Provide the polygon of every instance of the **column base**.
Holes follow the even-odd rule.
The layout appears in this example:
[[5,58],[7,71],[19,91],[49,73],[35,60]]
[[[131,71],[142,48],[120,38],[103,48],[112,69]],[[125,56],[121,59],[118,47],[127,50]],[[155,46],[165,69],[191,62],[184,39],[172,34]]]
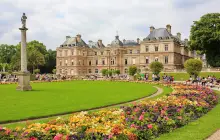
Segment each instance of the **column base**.
[[23,91],[28,91],[32,90],[32,88],[30,84],[30,73],[28,72],[19,72],[18,75],[18,80],[19,78],[18,82],[18,86],[17,86],[16,90]]

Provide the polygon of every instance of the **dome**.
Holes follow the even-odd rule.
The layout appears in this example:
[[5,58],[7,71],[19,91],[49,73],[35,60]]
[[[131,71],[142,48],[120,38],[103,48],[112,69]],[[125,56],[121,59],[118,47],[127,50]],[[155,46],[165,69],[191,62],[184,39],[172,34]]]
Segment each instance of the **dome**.
[[119,36],[117,36],[116,35],[115,40],[112,41],[111,44],[112,47],[119,46],[123,46],[123,43],[119,40]]

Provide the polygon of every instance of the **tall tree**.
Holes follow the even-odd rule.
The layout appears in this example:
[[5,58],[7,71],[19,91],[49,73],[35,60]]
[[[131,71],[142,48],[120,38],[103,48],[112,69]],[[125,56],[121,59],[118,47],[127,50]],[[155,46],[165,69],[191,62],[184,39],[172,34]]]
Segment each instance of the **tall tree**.
[[206,56],[207,61],[211,66],[216,67],[220,67],[220,13],[210,13],[201,17],[199,21],[194,21],[194,23],[191,28],[190,35],[190,46],[192,50],[198,50],[202,52],[202,53],[207,55]]
[[12,45],[2,44],[0,46],[0,63],[5,63],[9,64],[11,61],[12,56],[16,53],[16,46]]

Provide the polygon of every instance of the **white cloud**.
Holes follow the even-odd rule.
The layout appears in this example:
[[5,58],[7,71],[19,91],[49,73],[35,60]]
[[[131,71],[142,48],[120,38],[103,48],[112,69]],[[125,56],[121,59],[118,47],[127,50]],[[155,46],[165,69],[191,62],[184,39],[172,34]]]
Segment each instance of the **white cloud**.
[[109,44],[113,40],[117,30],[119,31],[120,39],[131,39],[136,40],[137,36],[142,39],[149,34],[149,28],[152,24],[156,28],[165,27],[167,23],[172,25],[172,33],[181,32],[184,39],[189,36],[190,27],[194,20],[198,20],[202,15],[211,12],[219,12],[218,5],[220,5],[220,0],[214,0],[207,1],[201,0],[193,0],[195,1],[187,0],[183,1],[179,0],[103,0],[52,0],[39,0],[35,1],[27,0],[0,0],[0,43],[17,44],[20,40],[20,31],[17,29],[21,26],[20,19],[23,12],[26,12],[28,18],[27,23],[28,28],[29,28],[27,36],[28,41],[34,40],[38,40],[44,43],[49,48],[55,49],[57,47],[64,41],[66,35],[74,36],[79,33],[81,34],[83,39],[87,42],[89,40],[97,41],[98,39],[102,39],[105,44]]

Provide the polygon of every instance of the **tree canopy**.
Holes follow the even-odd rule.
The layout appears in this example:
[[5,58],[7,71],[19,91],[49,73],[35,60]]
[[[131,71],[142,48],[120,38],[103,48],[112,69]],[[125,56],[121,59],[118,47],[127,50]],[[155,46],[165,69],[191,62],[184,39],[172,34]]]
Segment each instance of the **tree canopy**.
[[[56,51],[50,50],[52,49],[47,50],[45,45],[42,43],[38,41],[35,40],[27,43],[27,56],[28,66],[28,70],[34,72],[34,70],[35,68],[40,69],[40,72],[47,73],[52,73],[53,69],[55,69],[56,63]],[[0,57],[1,69],[5,68],[19,71],[20,69],[20,56],[21,52],[20,51],[21,45],[19,42],[19,44],[15,46],[13,45],[8,45],[4,44],[0,45]],[[3,67],[1,66],[5,66],[6,63],[7,65],[7,67]]]
[[214,67],[219,67],[220,65],[220,13],[208,13],[210,14],[203,15],[200,19],[199,21],[194,21],[194,23],[191,27],[190,36],[190,48],[193,50],[198,50],[202,52],[200,53],[206,54],[206,57],[208,64]]
[[129,74],[130,76],[134,76],[137,72],[137,67],[135,66],[130,66],[129,69]]
[[196,79],[197,75],[198,76],[202,69],[202,61],[197,59],[187,59],[189,60],[185,61],[184,66],[186,70],[189,75],[194,75]]
[[163,64],[160,62],[154,61],[156,62],[152,62],[150,65],[150,68],[153,74],[154,74],[158,75],[163,69]]

